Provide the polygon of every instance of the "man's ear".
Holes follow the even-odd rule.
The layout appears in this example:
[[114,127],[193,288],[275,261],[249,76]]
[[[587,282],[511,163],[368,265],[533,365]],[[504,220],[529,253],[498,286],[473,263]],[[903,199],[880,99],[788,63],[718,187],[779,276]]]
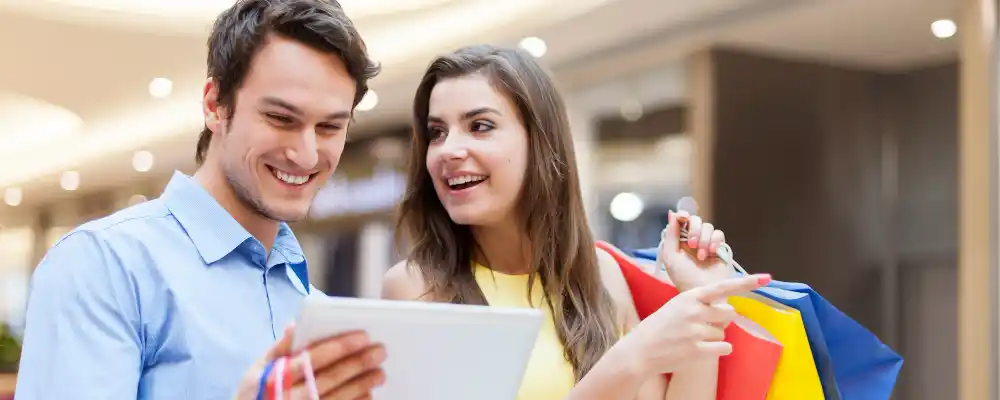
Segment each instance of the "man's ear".
[[205,124],[206,127],[214,133],[221,133],[221,126],[224,116],[222,115],[223,109],[218,102],[218,97],[219,93],[218,86],[214,79],[208,78],[204,86],[202,106]]

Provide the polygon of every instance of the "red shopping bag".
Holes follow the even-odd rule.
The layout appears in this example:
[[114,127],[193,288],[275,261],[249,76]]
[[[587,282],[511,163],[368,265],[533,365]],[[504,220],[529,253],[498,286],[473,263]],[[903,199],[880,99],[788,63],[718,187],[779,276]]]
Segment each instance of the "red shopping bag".
[[[748,319],[740,319],[726,327],[725,340],[733,345],[733,352],[729,355],[720,358],[717,394],[717,400],[765,400],[782,352],[782,346],[761,327]],[[618,263],[630,289],[639,318],[644,319],[653,313],[679,293],[676,287],[655,277],[643,270],[638,261],[625,254],[609,243],[598,241],[597,246],[612,255]]]

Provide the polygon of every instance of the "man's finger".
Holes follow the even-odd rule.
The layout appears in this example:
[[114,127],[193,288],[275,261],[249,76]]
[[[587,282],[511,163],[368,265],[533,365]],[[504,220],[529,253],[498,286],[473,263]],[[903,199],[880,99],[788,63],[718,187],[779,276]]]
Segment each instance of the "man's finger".
[[370,399],[371,390],[383,385],[386,379],[384,371],[380,369],[376,369],[367,372],[353,379],[344,385],[339,387],[335,390],[320,397],[324,400],[341,400]]
[[291,350],[293,326],[289,325],[285,330],[280,340],[270,348],[265,356],[266,363],[276,360],[278,358],[286,356],[290,354]]
[[[316,384],[319,392],[324,399],[327,394],[337,392],[341,388],[356,378],[379,368],[386,358],[385,348],[379,343],[368,347],[321,370],[318,366],[316,376]],[[345,398],[353,398],[366,392],[360,391],[356,395]]]
[[724,281],[692,289],[693,296],[700,301],[706,304],[714,304],[722,301],[729,297],[734,296],[752,291],[770,283],[771,279],[770,274],[755,274],[734,278],[728,279]]
[[321,370],[370,346],[372,342],[366,333],[361,331],[351,331],[310,345],[308,350],[311,356],[311,361],[312,367],[316,370]]

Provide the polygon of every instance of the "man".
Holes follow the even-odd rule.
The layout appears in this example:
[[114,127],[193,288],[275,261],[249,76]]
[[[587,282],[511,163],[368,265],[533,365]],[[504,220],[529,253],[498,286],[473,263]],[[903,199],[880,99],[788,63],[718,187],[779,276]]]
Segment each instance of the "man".
[[385,350],[358,332],[313,344],[304,353],[292,355],[286,330],[310,289],[300,246],[285,222],[305,218],[312,199],[339,163],[353,109],[367,91],[367,81],[379,72],[353,24],[335,0],[247,0],[238,2],[218,17],[209,40],[208,79],[204,89],[205,129],[199,139],[196,158],[200,167],[192,178],[176,172],[160,198],[80,226],[54,245],[32,276],[17,394],[18,399],[256,399],[265,365],[287,356],[294,398],[306,398],[308,369],[315,371],[315,387],[323,399],[352,399],[365,397],[384,380],[380,367]]

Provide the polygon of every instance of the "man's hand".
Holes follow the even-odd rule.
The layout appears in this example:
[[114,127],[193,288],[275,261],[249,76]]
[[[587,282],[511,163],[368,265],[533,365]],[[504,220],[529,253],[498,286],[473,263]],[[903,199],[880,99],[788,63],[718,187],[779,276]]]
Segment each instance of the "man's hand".
[[[291,332],[289,327],[281,339],[247,374],[240,385],[236,399],[241,400],[257,400],[261,376],[266,365],[282,357],[288,357],[286,379],[285,387],[291,387],[284,391],[288,399],[316,399],[315,394],[321,400],[353,400],[370,398],[370,391],[384,383],[386,377],[380,367],[386,357],[385,349],[381,344],[373,343],[364,332],[351,332],[314,343],[301,353],[291,355]],[[314,377],[316,393],[312,394],[306,378],[311,372]]]

